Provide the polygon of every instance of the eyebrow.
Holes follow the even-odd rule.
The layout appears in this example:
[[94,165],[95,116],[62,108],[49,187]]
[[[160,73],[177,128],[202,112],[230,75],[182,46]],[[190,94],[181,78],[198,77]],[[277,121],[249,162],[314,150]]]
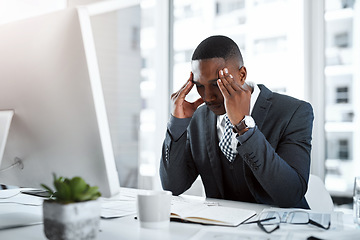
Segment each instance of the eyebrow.
[[[218,78],[211,80],[207,81],[211,83],[217,82]],[[197,84],[203,85],[201,84],[200,83],[193,80],[192,79],[192,83]]]

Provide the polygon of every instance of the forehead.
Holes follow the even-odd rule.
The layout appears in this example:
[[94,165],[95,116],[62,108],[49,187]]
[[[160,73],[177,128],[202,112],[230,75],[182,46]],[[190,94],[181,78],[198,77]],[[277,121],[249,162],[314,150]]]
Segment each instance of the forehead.
[[194,60],[192,62],[192,71],[194,75],[194,81],[200,81],[217,79],[219,70],[223,69],[226,65],[226,61],[222,58],[210,58],[212,59]]

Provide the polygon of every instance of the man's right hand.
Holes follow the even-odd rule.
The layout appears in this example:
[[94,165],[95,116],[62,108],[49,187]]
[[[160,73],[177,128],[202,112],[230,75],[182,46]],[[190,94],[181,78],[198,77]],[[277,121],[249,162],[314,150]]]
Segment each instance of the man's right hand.
[[185,100],[186,96],[190,92],[194,85],[193,80],[193,73],[191,72],[190,76],[186,83],[181,87],[181,89],[171,95],[172,105],[172,115],[177,118],[189,118],[193,116],[193,114],[198,107],[200,105],[204,102],[202,98],[197,99],[196,101],[192,103]]

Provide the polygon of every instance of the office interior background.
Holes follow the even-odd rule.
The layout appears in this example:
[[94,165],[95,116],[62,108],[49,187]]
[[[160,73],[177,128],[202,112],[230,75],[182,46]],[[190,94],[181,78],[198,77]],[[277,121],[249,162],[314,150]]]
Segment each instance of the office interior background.
[[[360,175],[360,94],[356,94],[360,87],[360,2],[354,0],[138,0],[136,6],[111,13],[104,17],[93,19],[93,31],[108,116],[115,157],[120,179],[121,186],[148,189],[161,189],[158,171],[162,144],[170,111],[169,96],[185,83],[191,70],[190,61],[193,50],[204,38],[216,34],[226,35],[235,40],[241,49],[248,72],[247,81],[264,84],[272,90],[309,101],[313,106],[315,115],[311,172],[324,180],[327,189],[337,204],[351,203],[354,177]],[[76,6],[101,2],[100,0],[0,0],[0,25]],[[187,193],[198,195],[204,195],[199,178]],[[188,98],[189,102],[198,97],[196,91],[192,91]],[[116,0],[126,2],[130,0]]]

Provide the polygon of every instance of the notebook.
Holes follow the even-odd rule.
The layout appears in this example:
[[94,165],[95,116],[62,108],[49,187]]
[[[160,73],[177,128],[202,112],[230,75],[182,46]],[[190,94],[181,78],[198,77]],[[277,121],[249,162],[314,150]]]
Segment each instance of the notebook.
[[211,225],[230,226],[236,227],[257,214],[254,210],[227,207],[215,205],[209,205],[201,203],[182,203],[173,201],[171,208],[171,220],[175,221],[186,222],[198,223]]

